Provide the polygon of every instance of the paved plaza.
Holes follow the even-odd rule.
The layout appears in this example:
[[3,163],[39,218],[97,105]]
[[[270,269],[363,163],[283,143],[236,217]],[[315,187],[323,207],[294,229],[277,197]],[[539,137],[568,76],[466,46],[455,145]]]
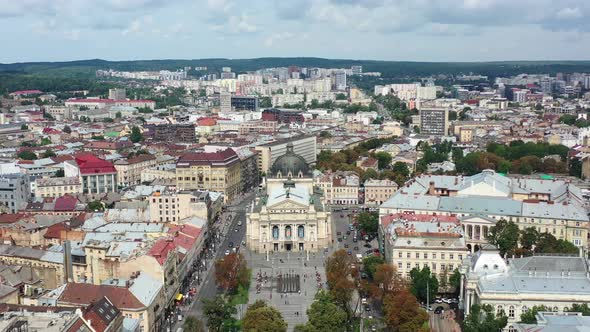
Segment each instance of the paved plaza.
[[314,297],[320,286],[326,290],[325,268],[324,264],[327,253],[322,252],[309,254],[309,259],[305,253],[295,252],[269,254],[268,259],[266,254],[258,254],[250,252],[245,252],[248,264],[252,269],[252,278],[249,293],[249,304],[262,299],[280,311],[289,326],[288,330],[292,331],[296,325],[307,323],[307,317],[306,312],[313,301]]

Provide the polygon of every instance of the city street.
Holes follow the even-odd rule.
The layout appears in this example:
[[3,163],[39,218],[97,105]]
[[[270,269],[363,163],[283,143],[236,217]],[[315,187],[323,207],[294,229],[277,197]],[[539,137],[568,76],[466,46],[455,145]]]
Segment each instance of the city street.
[[[189,307],[183,309],[183,316],[193,315],[205,321],[203,314],[203,306],[202,299],[209,299],[217,296],[217,288],[215,284],[214,269],[213,265],[215,261],[225,256],[225,250],[231,250],[228,245],[232,242],[234,246],[241,246],[241,243],[245,237],[246,229],[245,221],[246,217],[247,207],[254,198],[253,194],[251,193],[245,195],[242,201],[234,205],[227,205],[225,211],[219,221],[218,227],[220,236],[214,257],[207,262],[207,271],[204,275],[204,280],[197,288],[197,293]],[[182,322],[178,322],[172,331],[176,331],[180,327],[182,327]],[[228,216],[231,216],[231,220],[227,220]],[[242,225],[238,226],[240,220]]]

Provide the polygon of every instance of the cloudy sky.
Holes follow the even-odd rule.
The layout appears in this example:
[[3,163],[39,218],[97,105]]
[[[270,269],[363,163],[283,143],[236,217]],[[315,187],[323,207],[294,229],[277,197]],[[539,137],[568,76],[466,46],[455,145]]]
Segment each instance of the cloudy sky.
[[333,58],[431,61],[548,60],[590,60],[590,0],[0,0],[0,62],[53,61],[98,58],[113,60],[181,58],[188,59],[217,57],[232,58],[247,58],[271,56],[311,56]]

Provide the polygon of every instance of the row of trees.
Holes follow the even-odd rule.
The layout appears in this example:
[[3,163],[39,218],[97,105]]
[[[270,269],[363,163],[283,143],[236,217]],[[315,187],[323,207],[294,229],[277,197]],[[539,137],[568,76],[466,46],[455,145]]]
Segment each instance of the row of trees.
[[579,249],[569,241],[555,238],[555,236],[547,232],[539,232],[535,227],[530,227],[520,230],[516,224],[512,221],[507,221],[501,218],[495,225],[490,228],[488,236],[488,241],[499,249],[501,255],[520,255],[527,256],[536,253],[574,254],[578,253]]

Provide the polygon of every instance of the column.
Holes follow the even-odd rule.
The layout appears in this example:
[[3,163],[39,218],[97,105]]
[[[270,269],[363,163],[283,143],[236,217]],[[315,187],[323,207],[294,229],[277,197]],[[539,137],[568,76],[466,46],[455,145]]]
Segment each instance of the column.
[[460,286],[459,303],[459,307],[460,309],[463,308],[464,302],[464,298],[463,300],[464,295],[463,293],[464,285],[464,281],[465,275],[461,275],[460,282]]
[[475,232],[475,228],[474,225],[470,225],[471,230],[470,234],[470,238],[473,239],[474,239]]

